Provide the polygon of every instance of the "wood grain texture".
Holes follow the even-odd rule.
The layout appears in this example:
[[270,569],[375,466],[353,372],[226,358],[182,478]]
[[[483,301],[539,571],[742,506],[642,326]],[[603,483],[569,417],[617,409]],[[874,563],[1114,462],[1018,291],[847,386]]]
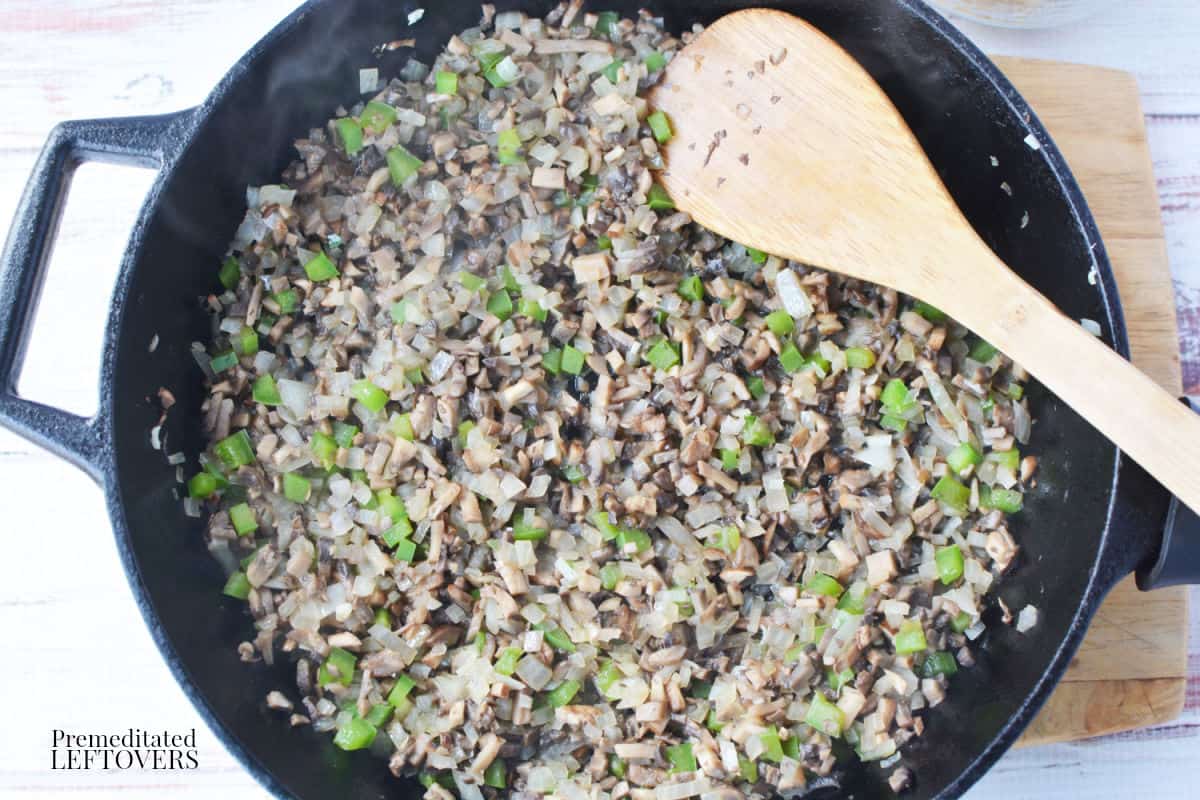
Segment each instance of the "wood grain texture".
[[1179,350],[1172,342],[1176,329],[1174,291],[1167,259],[1167,250],[1137,81],[1132,74],[1116,70],[1027,59],[997,58],[999,66],[1033,107],[1066,157],[1096,219],[1111,261],[1117,266],[1122,301],[1130,333],[1132,361],[1171,393],[1180,394],[1182,383]]
[[[267,796],[209,733],[167,672],[138,616],[117,560],[100,494],[77,470],[0,431],[0,503],[5,508],[6,562],[14,565],[0,590],[0,625],[6,633],[0,699],[8,724],[0,725],[0,797],[87,797],[91,800],[186,797],[201,800],[257,800]],[[293,0],[0,0],[0,86],[8,112],[0,137],[0,218],[8,220],[45,133],[54,123],[70,118],[173,111],[197,103],[244,50],[298,4]],[[1195,56],[1200,34],[1200,8],[1194,0],[1118,3],[1108,13],[1070,29],[1017,33],[963,23],[962,28],[987,52],[1096,63],[1138,74],[1180,312],[1180,334],[1188,385],[1200,392],[1200,63]],[[23,385],[84,410],[94,401],[95,357],[105,303],[130,224],[138,209],[148,173],[85,167],[72,194],[42,310]],[[1195,797],[1195,760],[1200,744],[1200,620],[1191,620],[1191,676],[1184,713],[1169,724],[1081,741],[1026,748],[1007,753],[968,794],[969,800],[1074,800],[1084,797],[1190,800]],[[89,731],[134,726],[198,729],[201,769],[193,773],[67,773],[48,770],[49,728],[58,725]],[[79,346],[58,349],[42,345],[47,337],[73,339]],[[111,14],[127,19],[121,32],[103,31]],[[1091,706],[1105,699],[1103,690],[1090,693]],[[48,516],[68,498],[70,509]],[[1192,589],[1192,604],[1200,604],[1200,589]],[[1048,106],[1033,98],[1043,116]]]
[[[1133,361],[1173,395],[1182,392],[1178,349],[1171,334],[1175,329],[1173,290],[1136,81],[1132,76],[1115,70],[1017,59],[998,59],[998,64],[1039,115],[1072,168],[1102,232],[1116,276],[1130,334]],[[1020,742],[1024,745],[1067,741],[1163,722],[1177,717],[1183,706],[1187,667],[1187,591],[1174,588],[1144,595],[1127,579],[1113,591],[1101,608],[1064,679]]]
[[1182,685],[1187,677],[1187,591],[1183,588],[1172,588],[1147,593],[1138,591],[1131,576],[1113,590],[1094,618],[1064,680],[1070,682],[1159,679],[1173,679]]
[[1018,747],[1057,743],[1098,736],[1171,721],[1178,716],[1183,706],[1186,683],[1176,678],[1159,679],[1078,681],[1061,684],[1056,690],[1053,699],[1034,720],[1018,743]]
[[[668,115],[677,133],[662,149],[666,165],[658,177],[678,207],[706,227],[730,239],[776,255],[884,285],[926,299],[969,324],[973,309],[961,280],[965,269],[977,284],[1003,268],[965,220],[903,118],[875,81],[850,55],[816,27],[794,15],[767,9],[746,9],[718,19],[672,60],[660,85],[649,97],[650,106]],[[785,204],[779,203],[779,185],[794,187]],[[981,291],[992,310],[1003,295]]]

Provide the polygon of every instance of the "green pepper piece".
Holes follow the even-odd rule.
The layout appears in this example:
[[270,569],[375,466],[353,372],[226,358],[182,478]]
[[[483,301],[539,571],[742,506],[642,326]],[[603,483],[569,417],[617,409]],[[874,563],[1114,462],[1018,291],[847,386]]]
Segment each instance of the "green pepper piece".
[[377,734],[377,729],[365,720],[357,718],[351,718],[338,728],[334,738],[334,744],[341,749],[347,751],[352,751],[364,749],[370,746]]
[[669,774],[693,772],[699,768],[690,742],[684,742],[666,748],[666,757],[671,766]]
[[927,647],[927,643],[921,623],[917,620],[906,620],[901,625],[894,638],[895,652],[900,655],[910,654],[924,651]]
[[844,588],[836,579],[824,573],[816,572],[804,587],[804,591],[814,595],[838,598],[842,595]]
[[336,647],[331,649],[329,654],[318,670],[318,684],[322,687],[336,682],[348,687],[352,682],[357,662],[356,656],[345,649]]
[[938,548],[935,552],[935,561],[940,580],[943,584],[952,585],[962,577],[964,572],[964,557],[959,545],[951,545],[946,547]]
[[238,571],[231,574],[224,585],[223,594],[232,598],[246,601],[252,588],[245,573]]
[[817,691],[805,717],[805,722],[817,730],[830,736],[836,737],[841,735],[846,723],[845,713],[822,694]]

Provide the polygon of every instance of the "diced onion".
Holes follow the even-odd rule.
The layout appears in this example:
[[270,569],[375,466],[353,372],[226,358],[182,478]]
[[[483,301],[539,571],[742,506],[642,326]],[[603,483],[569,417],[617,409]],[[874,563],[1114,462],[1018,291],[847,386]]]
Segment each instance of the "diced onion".
[[1019,612],[1015,629],[1020,633],[1024,633],[1030,630],[1037,625],[1040,617],[1039,609],[1031,605],[1027,605]]
[[282,379],[277,381],[277,384],[283,404],[298,418],[306,416],[312,392],[311,387],[307,384],[291,380]]
[[710,788],[710,784],[707,778],[701,777],[692,780],[678,783],[659,784],[656,789],[657,800],[678,800],[702,794]]
[[960,442],[970,441],[970,432],[966,421],[951,398],[940,378],[927,365],[921,364],[921,370],[935,404],[943,415],[951,424]]
[[798,277],[793,270],[786,268],[780,271],[776,279],[776,288],[785,310],[794,318],[799,321],[806,319],[812,314],[814,309],[812,303],[804,289],[801,285]]
[[505,56],[494,68],[496,76],[504,82],[513,82],[520,76],[521,72],[520,68],[512,58],[511,56]]
[[379,78],[379,70],[376,68],[365,68],[359,70],[359,85],[361,94],[370,94],[376,92],[378,88]]
[[260,188],[258,198],[259,206],[278,205],[291,208],[297,192],[293,189],[286,189],[277,185],[268,185]]
[[536,657],[528,654],[519,661],[516,670],[516,675],[530,687],[536,691],[542,690],[549,682],[552,676],[552,671]]

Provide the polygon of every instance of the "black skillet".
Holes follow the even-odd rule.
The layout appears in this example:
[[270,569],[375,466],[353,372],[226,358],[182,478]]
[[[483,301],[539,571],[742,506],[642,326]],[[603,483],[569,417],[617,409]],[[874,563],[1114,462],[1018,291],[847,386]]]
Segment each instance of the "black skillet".
[[[184,450],[192,461],[203,447],[197,415],[204,391],[188,345],[209,335],[209,319],[198,299],[215,289],[215,268],[243,213],[245,186],[271,182],[294,156],[292,141],[358,97],[358,69],[375,63],[373,45],[415,35],[417,56],[428,63],[450,35],[479,21],[478,0],[446,0],[431,6],[411,31],[406,20],[421,0],[316,0],[293,14],[243,57],[200,108],[158,117],[64,123],[54,129],[30,180],[4,251],[0,284],[0,423],[76,464],[103,486],[122,561],[143,616],[176,678],[213,730],[263,785],[280,797],[417,797],[419,786],[394,780],[379,759],[335,750],[328,737],[293,729],[263,706],[267,691],[295,685],[287,658],[273,668],[240,664],[234,649],[252,630],[242,605],[220,597],[223,575],[203,545],[203,523],[183,514],[172,469],[149,443],[148,432],[159,416],[155,390],[169,386],[178,400],[165,427],[169,451]],[[926,734],[904,752],[918,779],[912,799],[961,795],[1012,744],[1059,679],[1105,592],[1135,569],[1144,588],[1200,579],[1200,542],[1195,518],[1054,396],[1031,388],[1040,479],[1015,527],[1023,550],[1019,567],[998,591],[1013,610],[1032,602],[1043,612],[1040,624],[1023,637],[1004,625],[992,625],[977,648],[978,667],[955,676],[949,701],[927,715]],[[768,4],[799,14],[829,34],[863,63],[896,103],[967,215],[1000,257],[1071,317],[1098,319],[1118,352],[1128,356],[1126,331],[1111,267],[1079,189],[1047,133],[1012,86],[974,46],[922,3],[909,0],[795,0]],[[19,398],[14,387],[71,171],[82,161],[105,161],[157,169],[159,174],[131,236],[112,301],[103,358],[99,413],[90,420]],[[648,3],[676,32],[754,2],[662,0]],[[883,771],[853,766],[837,775],[837,795],[860,798],[889,797]],[[499,0],[496,7],[545,14],[551,0]],[[396,72],[410,53],[390,52],[378,62],[385,77]],[[634,15],[641,3],[605,0],[601,7]],[[1022,141],[1031,131],[1043,145],[1037,152]],[[154,335],[161,343],[152,355],[146,349]],[[1012,186],[1012,197],[998,190],[1001,180]]]

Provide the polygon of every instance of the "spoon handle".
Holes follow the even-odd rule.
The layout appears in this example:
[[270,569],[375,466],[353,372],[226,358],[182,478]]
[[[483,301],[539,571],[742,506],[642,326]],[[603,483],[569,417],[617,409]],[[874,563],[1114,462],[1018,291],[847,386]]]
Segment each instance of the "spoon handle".
[[1048,300],[1008,269],[991,267],[972,274],[972,293],[979,293],[977,302],[954,307],[981,309],[978,320],[960,320],[1023,367],[1193,510],[1200,511],[1200,417],[1074,320],[1065,316]]

